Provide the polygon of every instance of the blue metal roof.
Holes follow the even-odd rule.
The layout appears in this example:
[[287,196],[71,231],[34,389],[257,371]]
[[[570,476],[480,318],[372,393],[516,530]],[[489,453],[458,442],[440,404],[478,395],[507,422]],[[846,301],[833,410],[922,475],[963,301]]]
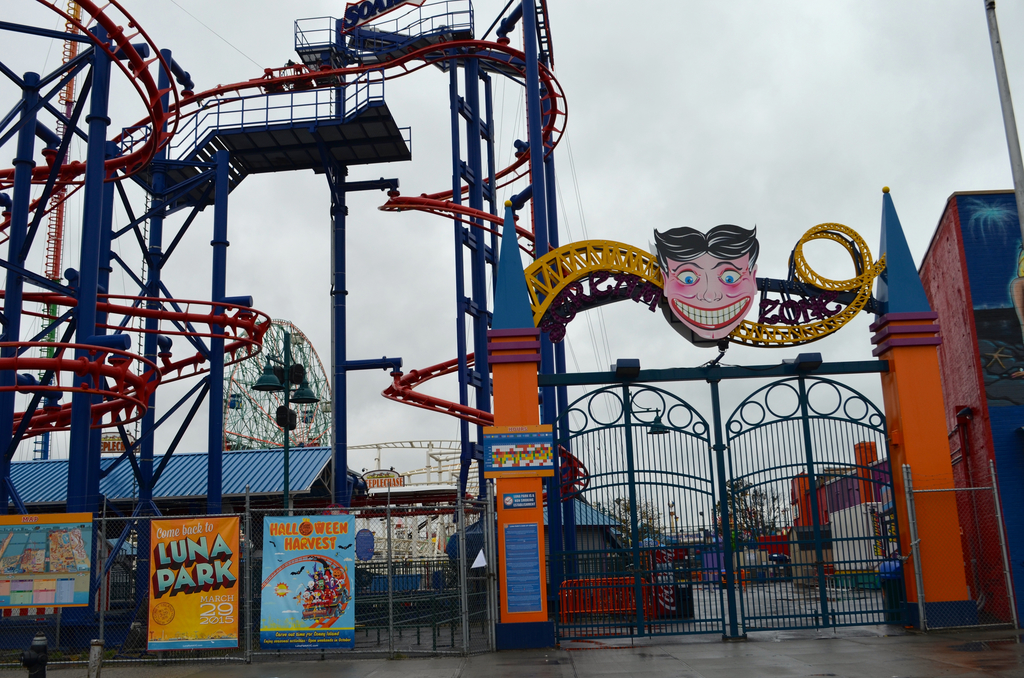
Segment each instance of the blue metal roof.
[[[223,495],[244,495],[247,483],[251,494],[283,494],[283,453],[281,449],[251,451],[226,451],[223,456]],[[63,460],[13,462],[11,469],[12,480],[25,504],[62,503],[66,501],[68,461]],[[170,458],[154,490],[154,499],[206,497],[207,457],[205,453],[177,453]],[[307,493],[331,462],[331,449],[327,447],[289,449],[289,477],[290,493]],[[129,500],[138,495],[130,463],[125,459],[100,482],[100,491],[111,500]],[[115,458],[103,458],[100,466],[105,470],[114,463]],[[154,468],[159,467],[162,456],[154,459]]]
[[[577,527],[615,527],[619,525],[615,520],[578,499],[574,499],[573,503]],[[545,527],[548,523],[548,518],[547,509],[543,513]]]

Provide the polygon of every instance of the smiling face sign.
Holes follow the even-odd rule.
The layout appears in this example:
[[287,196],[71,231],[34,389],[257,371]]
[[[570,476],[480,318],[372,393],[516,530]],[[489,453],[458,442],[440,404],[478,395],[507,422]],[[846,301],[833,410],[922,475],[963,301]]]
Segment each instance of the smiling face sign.
[[662,233],[654,232],[658,261],[661,268],[664,286],[664,308],[666,317],[679,332],[696,344],[713,344],[725,338],[738,326],[752,306],[757,289],[756,276],[756,261],[759,249],[755,229],[743,229],[737,225],[717,225],[705,234],[689,227],[679,227]]

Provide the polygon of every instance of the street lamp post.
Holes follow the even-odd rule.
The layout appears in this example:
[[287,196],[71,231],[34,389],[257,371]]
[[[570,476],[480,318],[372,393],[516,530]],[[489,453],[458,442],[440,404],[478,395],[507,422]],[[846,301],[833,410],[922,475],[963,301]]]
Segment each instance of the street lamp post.
[[[297,417],[290,407],[291,402],[298,404],[312,404],[320,401],[307,384],[305,365],[293,362],[291,356],[291,332],[284,331],[283,358],[268,355],[263,374],[252,387],[256,391],[271,393],[283,391],[283,405],[277,409],[275,419],[284,431],[283,450],[283,496],[284,508],[290,508],[290,482],[289,475],[290,431],[297,426]],[[281,366],[280,376],[277,367],[271,364],[276,363]],[[290,392],[296,387],[295,393]]]

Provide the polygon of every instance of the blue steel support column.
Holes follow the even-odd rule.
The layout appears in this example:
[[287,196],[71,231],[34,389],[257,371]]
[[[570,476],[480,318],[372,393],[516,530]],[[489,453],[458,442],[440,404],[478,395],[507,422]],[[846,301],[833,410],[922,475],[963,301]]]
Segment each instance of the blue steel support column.
[[346,507],[350,505],[351,499],[348,483],[347,442],[347,392],[346,297],[346,222],[347,212],[345,187],[348,167],[337,166],[337,175],[332,186],[331,206],[332,228],[332,362],[333,366],[332,385],[333,401],[332,405],[333,431],[333,464],[334,502]]
[[[34,154],[36,115],[32,111],[38,100],[39,75],[29,72],[24,75],[24,84],[21,121],[14,164],[15,171],[9,232],[8,253],[16,253],[21,251],[26,236],[31,192],[31,172],[35,165]],[[4,311],[7,321],[2,340],[15,342],[20,340],[20,329],[23,282],[21,276],[8,269],[6,276]],[[6,450],[12,437],[15,405],[15,391],[0,391],[0,449]],[[10,497],[7,484],[10,480],[11,462],[4,454],[0,459],[0,513],[6,514]],[[11,388],[16,384],[16,373],[13,369],[0,372],[0,386]],[[5,347],[0,352],[3,357],[15,357],[17,349],[12,347]]]
[[[473,248],[471,266],[471,280],[473,315],[473,339],[475,359],[472,379],[475,389],[475,404],[477,409],[487,412],[491,411],[490,375],[487,358],[487,332],[488,328],[486,263],[487,233],[481,228],[482,220],[474,218],[470,234],[473,239]],[[465,65],[465,78],[467,113],[467,157],[469,169],[469,207],[483,211],[483,168],[481,148],[481,132],[479,77],[479,60],[467,59]],[[483,444],[483,426],[477,426],[477,442]],[[486,496],[486,483],[479,482],[480,497]],[[483,464],[481,459],[478,463],[478,472],[482,481]]]
[[[207,513],[214,514],[221,513],[222,495],[223,423],[224,338],[213,336],[210,341],[210,351],[208,437],[207,492]],[[230,152],[220,149],[215,155],[216,171],[215,180],[213,238],[211,244],[213,251],[212,284],[211,300],[215,304],[225,298],[227,248],[229,176]],[[212,325],[212,334],[216,335],[222,331],[221,325]],[[223,307],[214,306],[214,315],[223,312]]]
[[[536,3],[531,0],[522,0],[525,62],[525,81],[527,100],[527,115],[531,181],[533,186],[532,209],[535,240],[535,257],[544,256],[549,250],[548,214],[544,159],[545,150],[542,129],[537,33]],[[548,481],[548,497],[549,547],[552,552],[563,550],[560,501],[550,501],[558,487],[557,453],[556,456],[556,476]],[[541,388],[542,398],[542,424],[554,424],[556,417],[555,391],[552,387]],[[541,348],[541,374],[551,374],[555,371],[552,346],[548,334],[542,333],[540,338]],[[562,560],[552,557],[549,596],[557,595],[562,579]]]
[[[100,293],[109,292],[109,280],[112,269],[110,263],[110,251],[113,222],[113,209],[115,194],[115,187],[113,182],[103,183],[102,222],[100,234],[97,286]],[[98,466],[101,455],[101,448],[103,431],[99,428],[90,429],[89,447],[90,454],[95,456],[98,472]],[[106,335],[106,329],[98,326],[106,323],[107,313],[97,309],[96,316],[97,327],[94,335]],[[106,142],[105,158],[117,157],[119,151],[116,142]]]
[[[100,241],[103,222],[103,185],[106,173],[104,165],[107,128],[111,122],[107,114],[110,76],[110,59],[104,50],[94,48],[90,112],[87,117],[88,127],[87,163],[83,191],[83,217],[78,294],[76,339],[80,344],[95,333]],[[88,394],[76,393],[72,399],[71,428],[68,471],[66,511],[71,512],[95,512],[97,507],[99,484],[99,449],[90,450],[91,406],[94,398]],[[102,41],[108,37],[100,26],[95,30]],[[89,378],[75,378],[75,384],[90,383]],[[88,352],[76,351],[76,358],[88,358]]]
[[[469,405],[468,390],[468,367],[465,317],[468,300],[465,296],[464,255],[463,251],[465,229],[458,220],[453,220],[455,252],[457,354],[458,361],[459,401],[462,405]],[[459,124],[460,114],[460,105],[458,89],[458,59],[452,56],[449,69],[449,85],[452,147],[452,203],[461,204],[461,148]],[[460,494],[465,490],[468,480],[468,474],[473,456],[468,422],[460,418],[460,439],[461,443],[459,489]]]
[[[545,157],[545,175],[548,211],[549,246],[556,250],[560,245],[557,214],[557,191],[553,152]],[[576,534],[575,499],[562,503],[562,523],[561,528],[565,551],[576,551]],[[555,373],[563,375],[566,371],[565,341],[553,345]],[[556,416],[560,417],[568,408],[567,386],[556,386]],[[560,455],[556,455],[556,478],[559,482],[555,492],[561,502],[561,462]],[[571,564],[575,564],[574,560],[566,560]]]
[[[150,395],[148,409],[142,420],[140,433],[139,466],[140,475],[139,498],[140,511],[144,514],[152,512],[152,477],[155,441],[153,435],[149,435],[155,426],[156,390]],[[154,299],[160,296],[163,218],[164,210],[162,209],[152,215],[149,221],[149,232],[147,277],[144,295]],[[153,202],[163,201],[166,182],[166,150],[162,149],[157,155],[152,165],[152,189],[151,198]],[[156,363],[158,359],[157,333],[160,322],[155,318],[147,318],[145,322],[144,347],[144,357]],[[160,66],[158,77],[158,86],[161,91],[169,90],[170,84],[170,75]],[[172,60],[171,50],[161,50],[161,54],[169,65]],[[159,310],[159,302],[147,302],[147,309]],[[166,110],[169,95],[165,94],[161,99],[161,106]],[[148,540],[148,532],[142,538]]]

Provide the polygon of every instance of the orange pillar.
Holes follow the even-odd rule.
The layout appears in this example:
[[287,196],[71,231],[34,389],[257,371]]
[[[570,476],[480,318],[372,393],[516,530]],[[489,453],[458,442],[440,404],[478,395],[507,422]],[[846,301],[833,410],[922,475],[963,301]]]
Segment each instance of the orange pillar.
[[[912,554],[903,470],[903,464],[909,465],[914,478],[928,481],[931,488],[954,488],[954,484],[945,424],[946,420],[937,349],[941,341],[936,313],[931,310],[888,189],[884,187],[880,248],[887,266],[877,281],[876,296],[881,312],[872,327],[875,357],[888,361],[889,371],[881,375],[889,442],[889,455],[903,558]],[[977,608],[967,588],[956,501],[953,492],[915,495],[915,502],[925,614],[928,627],[977,624]],[[920,627],[918,586],[913,560],[905,560],[904,570],[910,621]]]
[[538,369],[540,361],[540,331],[535,328],[519,252],[511,203],[507,201],[495,294],[495,307],[491,329],[488,333],[488,364],[492,373],[494,426],[484,429],[484,476],[495,479],[495,499],[497,503],[498,567],[501,604],[500,621],[496,626],[496,644],[498,650],[554,647],[554,623],[549,620],[547,600],[547,571],[544,532],[544,510],[542,477],[554,475],[551,426],[541,426],[538,395]]
[[[543,497],[542,476],[526,469],[485,472],[494,479],[497,504],[499,573],[501,591],[501,623],[548,622],[546,582],[545,543],[543,529]],[[540,358],[539,330],[531,328],[494,330],[488,332],[488,360],[492,370],[494,402],[494,427],[485,428],[485,435],[521,432],[538,432],[540,418],[539,414],[537,368]],[[505,526],[516,525],[521,532],[529,523],[537,526],[537,550],[540,573],[540,606],[536,609],[509,609],[509,581],[505,566],[508,561]]]
[[[935,312],[922,313],[894,313],[883,316],[872,326],[875,355],[889,363],[889,371],[882,374],[882,385],[889,440],[889,455],[895,493],[895,503],[900,531],[900,551],[903,556],[911,555],[910,534],[902,467],[909,463],[918,490],[925,479],[930,487],[953,488],[954,482],[945,425],[945,412],[936,347],[940,342]],[[916,511],[926,616],[931,625],[956,626],[977,623],[977,610],[967,588],[956,501],[953,492],[916,495]],[[904,567],[909,616],[914,625],[919,626],[917,584],[912,560],[906,560]]]

